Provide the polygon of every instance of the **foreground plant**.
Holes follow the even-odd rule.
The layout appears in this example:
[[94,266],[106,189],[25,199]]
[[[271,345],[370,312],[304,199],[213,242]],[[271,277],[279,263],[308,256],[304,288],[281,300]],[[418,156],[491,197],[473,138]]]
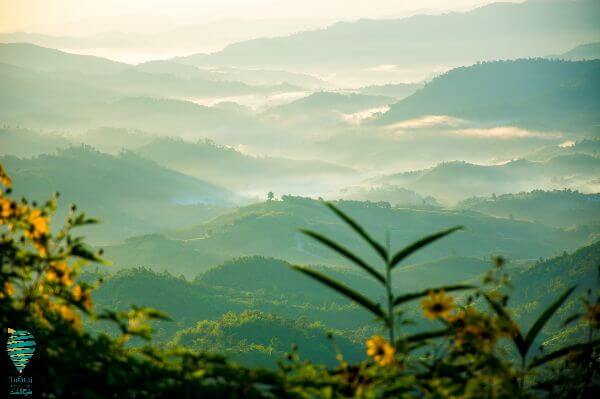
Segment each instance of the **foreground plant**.
[[[527,332],[523,333],[506,308],[509,297],[501,292],[502,287],[509,285],[506,274],[502,270],[504,259],[495,258],[496,268],[484,276],[483,288],[462,284],[437,287],[410,293],[398,294],[394,292],[391,271],[402,261],[412,254],[432,243],[463,228],[458,226],[433,234],[413,243],[391,255],[389,244],[385,247],[373,239],[360,225],[331,203],[324,203],[330,209],[362,238],[382,259],[384,273],[338,243],[313,231],[306,230],[302,232],[335,251],[366,272],[383,286],[387,300],[383,306],[349,287],[321,273],[306,267],[291,266],[296,270],[336,291],[373,314],[382,321],[389,334],[389,341],[380,336],[374,336],[366,342],[368,355],[372,357],[377,366],[406,368],[406,361],[399,361],[398,356],[413,362],[407,369],[407,373],[418,376],[414,383],[415,389],[428,397],[451,397],[455,395],[463,397],[494,397],[530,396],[532,392],[526,393],[526,378],[536,368],[575,354],[588,353],[582,392],[586,392],[598,369],[598,358],[594,355],[600,342],[594,338],[600,324],[600,300],[593,303],[589,300],[585,303],[586,311],[582,319],[588,322],[590,331],[587,342],[574,344],[528,360],[532,349],[544,327],[574,291],[576,287],[570,287],[543,311]],[[440,321],[444,327],[438,330],[425,331],[415,335],[397,337],[395,314],[402,313],[400,306],[422,297],[421,304],[424,316],[428,319]],[[476,297],[482,297],[494,313],[490,315],[476,308],[472,295],[467,304],[459,308],[449,292],[477,288]],[[496,347],[501,338],[509,339],[514,343],[519,359],[518,366],[513,364],[513,356]],[[422,351],[427,347],[439,354],[433,357]],[[582,318],[581,313],[568,319],[569,324]],[[441,344],[433,345],[432,340],[440,340]],[[486,285],[493,288],[485,289]]]
[[476,288],[470,285],[461,284],[438,287],[417,292],[396,295],[393,289],[392,272],[401,262],[414,253],[436,241],[463,228],[458,226],[425,237],[392,254],[388,245],[385,247],[373,239],[358,223],[332,204],[326,202],[325,205],[330,209],[363,239],[378,255],[382,261],[384,273],[379,272],[380,268],[371,265],[349,250],[330,239],[316,232],[308,230],[300,230],[305,234],[340,254],[362,269],[382,285],[387,301],[383,306],[349,287],[317,271],[308,268],[297,266],[291,266],[296,270],[305,274],[345,296],[369,311],[384,323],[389,335],[389,342],[395,343],[397,333],[396,310],[400,305],[427,295],[431,292],[448,292]]
[[[78,274],[89,263],[106,263],[101,258],[101,251],[92,251],[73,231],[82,226],[97,223],[71,207],[64,224],[58,229],[51,228],[58,195],[41,205],[13,198],[11,190],[12,181],[0,163],[0,324],[5,334],[9,328],[29,331],[34,336],[38,347],[28,367],[35,367],[34,396],[51,398],[75,397],[82,398],[155,398],[266,397],[256,385],[265,384],[271,390],[280,390],[281,383],[274,373],[264,370],[252,370],[233,365],[222,357],[196,353],[179,348],[167,351],[149,346],[129,346],[125,344],[133,338],[150,341],[152,330],[149,321],[167,318],[164,314],[153,309],[134,306],[127,312],[108,310],[95,311],[90,293],[96,286],[81,281]],[[114,334],[91,334],[85,331],[83,320],[90,322],[101,319]]]

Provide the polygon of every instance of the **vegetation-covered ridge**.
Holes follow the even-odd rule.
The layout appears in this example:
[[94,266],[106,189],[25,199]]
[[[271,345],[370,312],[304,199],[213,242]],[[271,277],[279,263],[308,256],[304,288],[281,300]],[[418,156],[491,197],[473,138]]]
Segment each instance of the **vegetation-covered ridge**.
[[536,190],[514,194],[493,195],[489,197],[476,197],[464,200],[459,203],[458,207],[477,211],[498,217],[513,218],[549,224],[558,227],[572,227],[585,224],[592,225],[600,223],[600,194],[588,194],[567,189],[547,191]]
[[456,68],[426,84],[421,90],[393,105],[389,111],[381,116],[376,122],[387,124],[428,115],[448,115],[454,117],[488,121],[503,120],[513,125],[527,126],[539,129],[580,129],[597,132],[593,126],[598,123],[598,116],[596,112],[600,99],[598,94],[600,60],[576,61],[551,60],[540,58],[485,62],[466,67]]
[[[157,398],[168,397],[190,398],[223,397],[247,398],[312,397],[410,398],[417,397],[523,397],[595,397],[600,388],[598,377],[598,330],[600,326],[600,305],[597,286],[582,297],[583,301],[565,321],[565,325],[580,325],[586,332],[585,337],[548,352],[537,352],[535,346],[539,334],[573,294],[575,287],[566,287],[527,325],[518,326],[513,320],[508,300],[508,282],[503,259],[497,258],[493,269],[486,275],[481,285],[465,284],[435,287],[416,292],[395,292],[390,272],[413,254],[459,229],[453,228],[427,236],[397,251],[375,240],[349,216],[330,204],[330,209],[375,252],[384,266],[382,270],[344,246],[315,231],[304,230],[305,234],[349,260],[377,284],[384,295],[382,300],[357,291],[317,270],[298,266],[294,269],[327,286],[373,315],[386,331],[386,336],[376,335],[365,341],[367,358],[360,363],[348,362],[339,346],[335,346],[338,364],[332,367],[302,361],[294,344],[276,370],[240,367],[222,357],[177,346],[165,349],[150,345],[125,345],[133,338],[150,339],[152,330],[147,320],[168,318],[165,314],[150,308],[134,306],[127,312],[94,309],[91,295],[94,285],[76,278],[87,262],[102,262],[101,253],[91,251],[72,229],[96,222],[72,208],[63,225],[52,230],[50,226],[56,203],[55,198],[41,205],[13,198],[9,188],[13,182],[1,167],[0,182],[4,187],[0,195],[0,311],[0,323],[33,332],[38,343],[36,355],[36,386],[43,396],[56,397],[66,392],[75,397]],[[261,320],[258,313],[222,318],[220,324],[202,323],[179,337],[183,339],[218,328],[243,327],[248,321]],[[433,324],[417,334],[406,334],[403,327],[410,322],[403,311],[407,303],[420,299],[423,315]],[[80,325],[82,319],[109,321],[121,333],[116,337],[90,333]],[[467,298],[450,295],[456,291],[471,292]]]
[[[107,257],[118,267],[146,266],[158,271],[168,270],[177,275],[182,273],[191,278],[215,265],[239,257],[256,255],[281,259],[291,263],[328,265],[348,267],[348,262],[301,235],[297,228],[306,227],[323,232],[333,239],[347,243],[366,259],[376,260],[369,247],[348,232],[344,225],[316,199],[287,195],[278,200],[272,200],[237,208],[208,221],[167,233],[165,236],[141,236],[123,243],[105,247]],[[571,250],[586,244],[594,229],[566,231],[539,224],[518,220],[502,219],[467,210],[450,210],[435,208],[395,208],[384,202],[339,200],[334,202],[342,210],[351,214],[380,240],[384,239],[386,228],[392,231],[390,240],[393,245],[416,239],[437,227],[449,227],[459,224],[465,225],[466,230],[434,245],[428,250],[415,255],[413,262],[432,261],[452,254],[480,258],[499,254],[512,259],[534,259],[556,255],[563,249]]]

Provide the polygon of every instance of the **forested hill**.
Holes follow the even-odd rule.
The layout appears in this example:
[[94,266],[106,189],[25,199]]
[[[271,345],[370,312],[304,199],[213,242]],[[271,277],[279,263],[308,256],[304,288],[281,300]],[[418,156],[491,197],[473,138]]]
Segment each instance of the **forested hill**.
[[577,186],[586,187],[586,191],[594,191],[596,177],[600,172],[600,158],[582,153],[567,153],[549,159],[545,161],[533,162],[526,159],[519,159],[497,165],[481,165],[458,161],[441,163],[431,168],[389,175],[374,179],[374,183],[395,185],[415,191],[422,195],[429,195],[446,202],[454,202],[474,196],[491,196],[495,193],[500,194],[511,193],[529,190],[533,188],[542,189],[556,189]]
[[[192,276],[224,261],[242,256],[256,255],[274,257],[293,263],[348,266],[348,262],[333,252],[300,233],[299,228],[314,230],[352,248],[367,259],[379,265],[377,257],[354,233],[319,201],[306,198],[286,196],[281,201],[269,201],[238,208],[206,222],[172,232],[165,236],[142,236],[131,239],[122,244],[106,247],[106,256],[118,266],[145,265],[157,270]],[[428,250],[411,257],[410,262],[430,261],[453,255],[482,258],[502,254],[513,259],[531,259],[558,254],[563,250],[576,248],[586,242],[590,233],[586,231],[564,231],[533,223],[493,217],[470,211],[431,210],[395,208],[386,203],[339,201],[338,206],[362,224],[376,239],[383,240],[387,229],[391,230],[391,244],[394,248],[406,245],[434,231],[458,225],[465,225],[465,230],[431,246]]]
[[539,343],[543,342],[548,347],[558,347],[576,336],[581,338],[585,328],[585,324],[581,323],[565,326],[562,323],[567,317],[581,308],[581,300],[585,298],[588,290],[592,292],[597,289],[600,276],[600,240],[593,244],[579,249],[571,253],[565,252],[559,256],[547,259],[542,259],[526,268],[513,268],[510,273],[512,285],[510,305],[516,309],[515,313],[522,325],[531,325],[539,315],[541,311],[551,304],[563,292],[571,286],[577,286],[576,291],[553,319]]
[[355,172],[350,168],[339,166],[329,162],[314,160],[294,160],[267,156],[258,157],[244,154],[233,148],[219,145],[210,140],[200,140],[196,142],[189,142],[175,138],[159,138],[138,148],[136,152],[147,158],[186,174],[221,185],[232,188],[247,189],[250,181],[254,185],[275,186],[285,181],[289,183],[289,179],[300,180],[310,175],[313,179],[315,175],[322,176],[337,177],[348,176]]
[[424,88],[405,99],[391,106],[390,110],[377,119],[376,123],[387,124],[428,115],[446,115],[474,120],[501,122],[505,124],[517,124],[550,130],[566,128],[573,129],[591,129],[598,125],[600,118],[598,111],[600,103],[600,60],[572,62],[568,61],[540,59],[522,59],[513,61],[484,62],[467,67],[456,68],[426,84]]
[[489,197],[478,197],[465,200],[458,204],[460,208],[475,210],[487,214],[500,217],[516,218],[523,220],[536,221],[558,227],[571,227],[585,224],[592,225],[600,223],[600,194],[586,194],[569,190],[559,190],[551,191],[536,190],[515,194],[507,194]]
[[131,152],[124,152],[115,156],[101,153],[88,146],[64,148],[52,154],[45,154],[30,158],[19,158],[11,156],[0,157],[0,161],[16,180],[14,187],[15,193],[40,202],[45,201],[55,192],[61,193],[60,208],[57,218],[62,218],[69,204],[73,203],[86,210],[88,214],[103,221],[99,226],[90,230],[91,237],[105,241],[117,240],[132,235],[177,227],[189,222],[189,217],[201,219],[213,207],[231,206],[237,197],[227,190],[217,186],[163,167]]

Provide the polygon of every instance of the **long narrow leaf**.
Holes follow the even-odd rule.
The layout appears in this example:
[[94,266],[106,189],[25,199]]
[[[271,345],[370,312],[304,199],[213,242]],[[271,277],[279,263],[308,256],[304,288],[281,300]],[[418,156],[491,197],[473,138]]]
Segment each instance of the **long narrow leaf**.
[[563,328],[564,327],[570,324],[575,321],[579,320],[579,319],[584,315],[580,313],[576,313],[567,318],[562,324]]
[[532,361],[529,366],[530,369],[541,366],[541,365],[569,354],[570,352],[577,351],[582,351],[591,350],[595,346],[600,345],[600,339],[598,339],[590,342],[574,344],[557,350],[547,354],[539,357],[535,357]]
[[527,334],[525,338],[525,347],[527,352],[533,343],[540,332],[549,320],[560,307],[572,293],[575,290],[576,286],[573,286],[565,291],[561,296],[544,311],[536,321]]
[[383,246],[372,239],[360,225],[339,209],[335,206],[329,202],[325,202],[325,205],[331,209],[334,213],[343,220],[357,233],[366,241],[370,244],[373,248],[382,258],[386,263],[388,260],[388,255],[387,251]]
[[418,343],[430,339],[437,338],[445,336],[449,333],[450,329],[439,330],[433,331],[414,334],[403,338],[406,342],[411,343]]
[[450,286],[445,286],[423,290],[422,291],[401,295],[395,298],[393,303],[395,307],[396,306],[402,303],[410,301],[427,295],[431,291],[438,291],[443,290],[447,292],[456,291],[458,290],[473,289],[477,287],[470,285],[448,285]]
[[[486,300],[492,308],[499,316],[512,324],[512,320],[508,314],[501,305],[496,302],[485,293],[482,294]],[[525,342],[522,335],[520,331],[517,330],[512,338],[515,345],[520,354],[524,357],[527,351]]]
[[307,230],[300,230],[303,234],[307,235],[339,253],[340,254],[353,262],[375,278],[379,281],[385,286],[385,280],[383,276],[373,268],[364,261],[355,255],[345,248],[331,240],[315,232]]
[[343,295],[367,309],[380,318],[387,322],[388,318],[384,311],[379,305],[374,303],[359,293],[321,273],[314,270],[294,265],[291,265],[292,268],[316,280]]
[[442,238],[458,230],[464,229],[462,226],[458,226],[436,233],[421,239],[413,243],[396,253],[389,264],[392,268],[398,264],[401,261],[413,253],[437,240]]

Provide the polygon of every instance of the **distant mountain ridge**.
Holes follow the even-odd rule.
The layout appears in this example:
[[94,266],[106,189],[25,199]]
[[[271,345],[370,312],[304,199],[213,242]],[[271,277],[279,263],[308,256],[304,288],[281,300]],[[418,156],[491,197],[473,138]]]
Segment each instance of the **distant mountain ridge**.
[[465,13],[451,13],[440,15],[419,15],[401,19],[379,20],[360,20],[352,22],[339,22],[325,29],[303,32],[281,37],[256,39],[237,43],[228,46],[222,51],[210,54],[200,54],[175,58],[180,62],[201,65],[258,66],[267,65],[281,67],[305,68],[317,64],[334,68],[360,68],[385,64],[397,64],[406,67],[441,65],[458,65],[482,60],[536,56],[545,56],[596,38],[600,32],[597,20],[600,10],[600,5],[594,0],[569,1],[565,0],[527,1],[523,3],[493,3]]
[[441,163],[432,168],[395,174],[374,179],[372,183],[396,185],[413,190],[422,195],[429,195],[448,202],[453,202],[473,196],[490,196],[494,193],[501,194],[528,190],[532,187],[561,189],[567,186],[586,185],[600,173],[600,158],[584,154],[571,154],[557,156],[546,161],[540,162],[534,162],[523,159],[516,160],[500,165],[481,165],[458,161]]
[[474,210],[493,216],[541,222],[553,226],[567,228],[585,224],[591,225],[600,224],[600,194],[585,194],[569,190],[559,190],[551,191],[533,190],[535,191],[515,194],[506,194],[490,197],[481,197],[464,200],[458,205],[460,208]]
[[561,59],[572,60],[583,60],[600,59],[600,42],[594,42],[580,45],[568,51],[554,57]]
[[230,187],[245,188],[250,180],[255,185],[266,185],[276,186],[284,180],[295,179],[301,179],[307,176],[346,176],[354,172],[352,169],[323,161],[313,160],[296,160],[272,157],[256,157],[244,154],[232,148],[221,146],[209,140],[191,142],[173,138],[160,138],[136,149],[136,152],[147,158],[189,175]]
[[0,63],[4,63],[9,64],[23,68],[33,69],[39,71],[51,72],[60,71],[84,71],[88,74],[109,74],[123,71],[132,67],[131,65],[94,56],[73,54],[50,48],[43,47],[28,43],[0,43]]

